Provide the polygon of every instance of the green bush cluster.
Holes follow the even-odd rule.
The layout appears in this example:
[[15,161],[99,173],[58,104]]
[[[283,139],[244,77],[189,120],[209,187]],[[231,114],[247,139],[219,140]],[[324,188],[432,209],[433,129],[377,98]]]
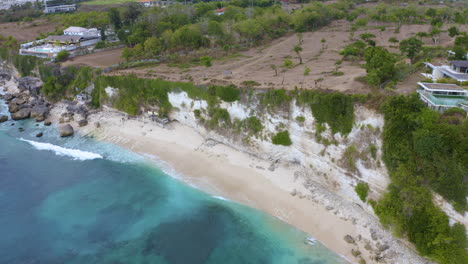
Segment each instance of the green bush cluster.
[[333,133],[339,132],[344,135],[348,134],[352,129],[354,122],[354,98],[351,96],[336,92],[332,93],[327,93],[305,90],[297,94],[297,102],[300,104],[310,105],[313,114],[317,122],[321,124],[326,123],[329,125]]
[[272,143],[276,145],[288,146],[292,145],[292,142],[290,138],[289,131],[281,131],[283,132],[279,132],[272,137]]
[[460,115],[455,109],[445,114],[441,114],[425,107],[416,94],[409,96],[398,96],[389,98],[382,108],[385,115],[385,123],[383,135],[383,159],[389,170],[392,182],[383,198],[379,201],[375,210],[384,225],[391,227],[395,233],[407,236],[421,254],[429,256],[443,264],[456,263],[468,263],[468,254],[466,250],[466,236],[464,226],[459,224],[450,226],[448,216],[433,204],[431,190],[436,191],[452,203],[458,211],[466,211],[466,197],[468,193],[468,188],[466,180],[468,141],[466,140],[468,124],[465,114]]
[[359,197],[363,202],[365,202],[367,198],[369,190],[369,187],[367,183],[365,182],[360,182],[356,185],[355,190]]
[[61,69],[55,65],[41,65],[39,69],[40,76],[44,83],[42,90],[43,94],[51,101],[58,101],[64,98],[73,99],[78,94],[83,93],[86,88],[92,83],[96,75],[96,70],[89,67],[69,67]]
[[26,76],[31,75],[32,72],[38,64],[42,63],[41,59],[38,58],[34,56],[25,56],[17,54],[16,54],[12,56],[12,61],[17,70],[19,71],[22,76]]

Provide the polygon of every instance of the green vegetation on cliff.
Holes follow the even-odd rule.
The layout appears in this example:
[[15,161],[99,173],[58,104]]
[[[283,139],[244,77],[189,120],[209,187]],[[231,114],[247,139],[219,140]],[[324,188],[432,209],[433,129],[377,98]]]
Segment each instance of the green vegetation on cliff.
[[466,249],[466,237],[463,225],[457,224],[450,226],[448,217],[432,201],[432,190],[437,192],[453,204],[458,211],[466,211],[466,197],[468,193],[468,187],[466,182],[468,143],[468,122],[465,114],[457,111],[449,111],[443,115],[425,107],[416,94],[409,96],[399,96],[390,98],[382,107],[385,117],[385,123],[383,137],[383,158],[389,170],[392,182],[388,188],[388,191],[379,202],[375,209],[383,224],[391,228],[398,235],[405,235],[416,247],[421,254],[431,257],[443,264],[456,263],[468,263],[468,255]]

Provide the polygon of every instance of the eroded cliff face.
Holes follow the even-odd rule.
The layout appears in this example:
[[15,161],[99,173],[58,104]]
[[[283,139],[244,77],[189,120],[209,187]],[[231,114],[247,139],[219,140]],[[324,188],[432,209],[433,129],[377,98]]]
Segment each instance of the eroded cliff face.
[[[169,93],[170,103],[177,109],[171,112],[171,118],[183,124],[194,128],[206,137],[272,162],[271,166],[265,169],[274,170],[276,165],[281,162],[297,165],[302,168],[298,175],[322,184],[328,189],[369,209],[368,205],[362,202],[353,189],[359,181],[367,182],[371,189],[369,198],[377,200],[381,193],[389,183],[389,178],[384,164],[381,160],[381,148],[382,144],[381,135],[384,123],[383,116],[362,106],[355,106],[355,121],[352,131],[347,135],[333,134],[328,126],[324,123],[325,129],[321,134],[316,130],[317,123],[309,107],[298,106],[294,100],[290,102],[289,109],[276,111],[260,111],[257,103],[246,104],[238,101],[231,103],[222,102],[220,106],[229,112],[232,124],[237,119],[241,120],[255,115],[261,122],[264,128],[260,134],[255,136],[240,132],[238,133],[225,129],[209,130],[200,122],[200,118],[210,119],[206,114],[208,105],[206,101],[190,99],[186,92]],[[290,146],[274,145],[271,141],[271,136],[282,130],[288,130],[293,144]],[[194,110],[201,110],[198,118],[194,115]],[[297,117],[301,117],[298,122]]]

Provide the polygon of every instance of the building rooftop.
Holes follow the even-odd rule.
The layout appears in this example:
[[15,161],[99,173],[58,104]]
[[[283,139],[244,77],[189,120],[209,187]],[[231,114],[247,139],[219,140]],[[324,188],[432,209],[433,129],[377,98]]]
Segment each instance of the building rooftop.
[[461,87],[455,84],[451,84],[435,83],[430,83],[422,82],[418,84],[420,84],[425,87],[426,87],[430,90],[441,90],[460,91],[464,91],[464,88]]
[[52,35],[50,36],[49,36],[44,40],[49,41],[54,41],[67,42],[67,41],[71,43],[78,42],[83,38],[82,36],[78,36],[62,35]]
[[80,27],[70,27],[66,29],[63,31],[71,32],[75,32],[79,33],[80,32],[84,32],[88,31],[88,29]]
[[457,60],[455,61],[450,61],[451,64],[457,67],[468,67],[468,61],[466,60]]

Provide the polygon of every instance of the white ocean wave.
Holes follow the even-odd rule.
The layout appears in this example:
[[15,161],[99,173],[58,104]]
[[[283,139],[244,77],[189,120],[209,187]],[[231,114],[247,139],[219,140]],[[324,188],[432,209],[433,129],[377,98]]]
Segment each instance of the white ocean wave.
[[76,160],[85,160],[102,159],[103,157],[99,154],[98,154],[91,152],[84,151],[76,149],[71,149],[65,148],[55,145],[49,143],[45,143],[28,140],[20,138],[21,141],[27,142],[33,146],[35,148],[39,150],[47,150],[55,152],[56,155],[62,156],[66,156],[71,157]]

